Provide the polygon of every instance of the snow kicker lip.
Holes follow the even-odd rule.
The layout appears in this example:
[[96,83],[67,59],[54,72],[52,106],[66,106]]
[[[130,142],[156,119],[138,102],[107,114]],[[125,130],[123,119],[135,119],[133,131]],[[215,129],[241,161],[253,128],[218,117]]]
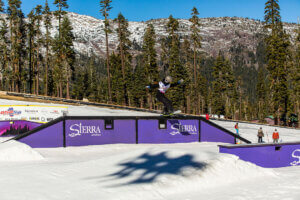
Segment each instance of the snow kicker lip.
[[145,143],[152,144],[175,143],[204,142],[219,142],[235,144],[237,138],[246,143],[251,143],[251,142],[201,117],[183,116],[168,118],[157,116],[90,116],[86,117],[82,116],[64,116],[45,124],[44,124],[28,132],[13,138],[14,139],[27,144],[32,147],[41,148],[95,145],[120,143],[131,144],[140,144]]

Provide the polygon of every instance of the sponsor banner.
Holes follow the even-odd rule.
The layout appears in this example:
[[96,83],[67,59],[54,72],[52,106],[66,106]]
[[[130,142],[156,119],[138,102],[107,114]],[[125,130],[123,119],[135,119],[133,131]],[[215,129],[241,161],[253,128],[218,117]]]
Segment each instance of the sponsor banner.
[[197,142],[199,139],[199,120],[188,120],[172,119],[168,119],[165,124],[160,124],[158,120],[138,120],[138,142],[141,143],[176,143],[193,142]]
[[62,116],[66,113],[68,112],[68,107],[59,106],[55,106],[25,105],[1,105],[0,108],[0,121],[22,120],[27,121],[40,122],[45,123]]
[[136,143],[136,137],[135,120],[114,120],[114,126],[112,127],[105,126],[105,120],[66,120],[65,129],[66,127],[66,145],[69,146],[97,145],[102,144],[126,143]]

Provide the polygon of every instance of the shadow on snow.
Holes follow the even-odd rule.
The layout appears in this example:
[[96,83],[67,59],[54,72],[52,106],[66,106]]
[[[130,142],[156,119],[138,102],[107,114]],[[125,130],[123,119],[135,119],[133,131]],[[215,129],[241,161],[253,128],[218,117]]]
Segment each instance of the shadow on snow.
[[[116,173],[114,173],[107,176],[112,177],[115,179],[120,179],[130,177],[136,177],[133,179],[125,184],[134,184],[149,183],[153,182],[161,175],[180,175],[183,169],[189,167],[199,169],[203,169],[206,165],[205,163],[195,162],[192,155],[184,155],[179,157],[173,158],[168,157],[166,152],[164,152],[154,155],[148,154],[150,153],[145,153],[133,160],[126,162],[118,164],[124,168]],[[132,174],[138,171],[143,172],[137,176]]]

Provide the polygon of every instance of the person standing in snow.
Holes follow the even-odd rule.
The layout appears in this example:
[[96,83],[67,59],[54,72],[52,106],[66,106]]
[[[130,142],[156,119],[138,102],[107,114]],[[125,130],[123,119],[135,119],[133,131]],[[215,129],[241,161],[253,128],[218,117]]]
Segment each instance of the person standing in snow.
[[209,120],[209,114],[207,112],[206,116],[206,120]]
[[235,127],[236,133],[238,136],[239,134],[239,128],[238,123],[236,123],[234,129]]
[[278,143],[279,138],[279,134],[276,128],[275,131],[274,131],[272,136],[273,140],[273,143]]
[[168,99],[165,95],[165,94],[169,88],[174,87],[182,83],[183,83],[183,81],[182,79],[176,82],[177,83],[172,83],[172,77],[170,76],[166,76],[164,79],[157,84],[152,84],[145,87],[148,89],[153,89],[158,88],[156,95],[157,100],[164,104],[163,114],[165,115],[169,115],[173,113],[174,111],[172,104],[172,101]]
[[258,135],[257,133],[258,139],[258,143],[262,143],[263,142],[262,137],[264,137],[264,134],[261,126],[259,130],[258,131]]

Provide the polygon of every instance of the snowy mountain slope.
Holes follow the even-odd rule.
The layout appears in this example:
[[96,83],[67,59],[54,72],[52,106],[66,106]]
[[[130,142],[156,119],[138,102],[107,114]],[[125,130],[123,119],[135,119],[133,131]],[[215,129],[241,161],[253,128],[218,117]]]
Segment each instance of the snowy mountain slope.
[[[203,39],[202,44],[202,51],[214,56],[221,50],[228,54],[231,47],[236,47],[237,45],[241,45],[250,51],[256,53],[256,48],[259,41],[259,35],[263,33],[263,23],[259,21],[246,18],[230,17],[221,17],[217,18],[200,18],[201,28],[201,35]],[[72,24],[75,38],[74,46],[76,51],[83,54],[93,54],[104,57],[105,53],[105,37],[103,20],[97,19],[90,16],[76,14],[69,11],[68,16]],[[157,50],[160,52],[159,40],[167,35],[166,29],[165,27],[169,19],[155,19],[144,22],[129,22],[129,30],[131,33],[130,39],[140,46],[142,46],[143,37],[145,29],[148,23],[153,23],[157,36]],[[179,19],[179,30],[178,32],[182,40],[187,36],[190,35],[190,29],[191,23],[186,19]],[[109,35],[110,51],[115,51],[118,43],[116,29],[118,25],[111,20],[111,29],[113,33]],[[295,41],[297,24],[284,23],[284,27],[288,34],[291,34],[291,41]],[[58,22],[53,16],[52,20],[53,28],[50,34],[54,37],[57,33]],[[42,32],[45,32],[45,28],[42,26]],[[1,17],[6,17],[2,13]],[[138,53],[135,49],[132,51]]]
[[[221,50],[225,52],[229,52],[229,48],[238,44],[245,46],[250,51],[255,53],[259,40],[258,35],[263,33],[263,23],[259,21],[250,19],[234,17],[221,17],[219,18],[201,18],[200,23],[202,24],[201,31],[201,35],[203,39],[202,45],[203,51],[210,55],[216,55]],[[76,38],[75,47],[80,53],[93,53],[104,56],[105,48],[105,35],[103,29],[104,25],[103,21],[89,16],[80,15],[75,13],[67,13],[73,25],[74,30],[74,34]],[[145,29],[148,23],[153,24],[157,35],[157,41],[167,36],[166,28],[165,27],[169,19],[156,19],[145,22],[129,22],[129,30],[131,33],[130,39],[141,46]],[[183,38],[191,34],[190,29],[191,23],[185,19],[179,19],[179,30],[178,32],[181,38]],[[115,30],[118,26],[111,20],[111,28],[114,32],[109,36],[109,40],[111,51],[115,50],[118,43]],[[287,33],[292,35],[291,41],[295,40],[297,24],[284,23],[284,27]],[[159,51],[159,44],[158,46],[157,45]]]

